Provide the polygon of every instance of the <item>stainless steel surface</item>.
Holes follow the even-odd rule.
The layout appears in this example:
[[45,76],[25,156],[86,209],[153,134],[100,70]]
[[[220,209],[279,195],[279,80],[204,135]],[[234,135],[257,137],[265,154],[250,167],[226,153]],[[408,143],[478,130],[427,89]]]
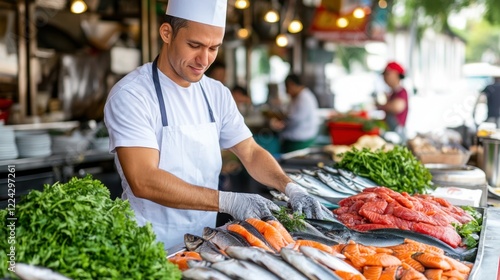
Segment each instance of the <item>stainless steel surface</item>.
[[487,218],[483,223],[477,257],[469,277],[469,280],[499,279],[500,275],[499,273],[500,239],[500,235],[498,234],[500,231],[500,208],[494,208],[490,207],[485,209],[485,211]]
[[7,170],[7,166],[11,165],[15,165],[17,171],[23,171],[42,168],[51,167],[70,165],[78,164],[86,162],[100,161],[107,160],[112,160],[114,157],[114,155],[107,152],[97,151],[93,150],[89,150],[82,153],[76,154],[62,154],[52,155],[47,157],[27,158],[22,158],[10,160],[4,160],[0,161],[0,170]]
[[287,153],[283,153],[281,156],[281,159],[285,160],[290,159],[295,157],[299,157],[308,155],[311,151],[311,149],[309,148],[303,148],[305,149],[301,149],[293,151]]
[[425,167],[430,171],[433,176],[433,181],[451,183],[457,185],[482,185],[486,183],[486,176],[484,172],[480,169],[476,167],[468,165],[459,165],[437,164],[425,164]]
[[479,205],[483,207],[487,206],[488,192],[488,185],[484,171],[476,167],[468,165],[432,164],[425,164],[425,166],[431,173],[433,177],[432,180],[436,186],[449,187],[456,187],[475,190],[478,189],[482,191],[481,197]]
[[476,208],[476,210],[480,211],[483,216],[483,220],[478,246],[478,250],[474,263],[473,267],[469,275],[469,279],[476,279],[475,277],[479,270],[482,269],[482,263],[484,256],[484,251],[486,232],[486,224],[488,219],[487,218],[488,214],[487,213],[487,208]]
[[28,124],[10,125],[6,126],[16,130],[38,130],[55,129],[70,130],[78,127],[80,123],[77,121],[68,121],[66,122],[60,122],[40,123]]
[[500,182],[499,178],[500,172],[500,139],[486,138],[480,138],[480,140],[483,144],[483,167],[489,184],[493,187],[500,187]]

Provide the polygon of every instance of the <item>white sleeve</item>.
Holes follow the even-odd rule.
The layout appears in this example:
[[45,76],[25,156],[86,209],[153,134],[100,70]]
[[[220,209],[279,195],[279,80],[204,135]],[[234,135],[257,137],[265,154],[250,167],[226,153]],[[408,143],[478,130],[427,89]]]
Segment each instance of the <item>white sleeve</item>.
[[[107,101],[104,110],[104,120],[110,136],[110,152],[114,153],[117,147],[143,147],[159,149],[155,131],[156,122],[153,112],[159,108],[152,108],[153,104],[146,101],[144,97],[140,95],[137,91],[124,89],[123,87],[111,90],[110,97]],[[114,90],[119,91],[113,93]]]
[[245,123],[243,117],[239,111],[229,89],[225,88],[224,97],[222,100],[221,115],[221,123],[220,140],[220,144],[221,148],[226,149],[230,148],[244,140],[252,137],[252,133]]

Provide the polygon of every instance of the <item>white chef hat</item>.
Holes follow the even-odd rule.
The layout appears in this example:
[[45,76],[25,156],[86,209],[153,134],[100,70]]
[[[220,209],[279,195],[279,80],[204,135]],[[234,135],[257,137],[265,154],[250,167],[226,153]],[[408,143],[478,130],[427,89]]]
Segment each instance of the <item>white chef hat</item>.
[[226,20],[227,0],[169,0],[166,13],[168,15],[214,26],[225,27]]

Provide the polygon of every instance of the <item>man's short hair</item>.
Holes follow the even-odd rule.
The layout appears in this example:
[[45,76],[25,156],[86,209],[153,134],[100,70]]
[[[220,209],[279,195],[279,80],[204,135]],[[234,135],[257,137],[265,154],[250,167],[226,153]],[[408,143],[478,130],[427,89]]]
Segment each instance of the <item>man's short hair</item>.
[[164,18],[164,22],[170,24],[172,27],[172,34],[174,39],[181,28],[186,27],[189,21],[185,19],[176,17],[169,15],[165,15]]
[[299,76],[294,74],[291,74],[286,77],[285,82],[292,82],[297,85],[303,85]]
[[212,73],[217,69],[226,69],[226,67],[225,63],[221,61],[215,60],[206,71],[205,74],[206,75],[210,77],[212,77]]

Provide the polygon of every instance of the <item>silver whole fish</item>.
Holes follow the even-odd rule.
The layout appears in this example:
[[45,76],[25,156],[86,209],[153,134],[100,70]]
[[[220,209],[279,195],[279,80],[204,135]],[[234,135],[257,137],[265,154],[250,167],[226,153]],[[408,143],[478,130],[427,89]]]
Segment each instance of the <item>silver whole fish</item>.
[[248,242],[243,242],[244,239],[240,239],[226,231],[220,229],[216,229],[208,227],[205,227],[203,231],[202,237],[216,245],[219,249],[224,251],[227,247],[232,246],[249,246]]
[[208,241],[201,237],[187,233],[184,236],[184,242],[187,250],[192,251],[198,252],[203,259],[207,258],[206,260],[211,262],[215,259],[220,259],[221,257],[226,258],[222,252],[212,243]]
[[321,168],[327,172],[331,174],[338,175],[339,175],[339,173],[338,169],[330,166],[325,165]]
[[199,260],[189,259],[191,260],[187,260],[187,264],[189,268],[200,267],[209,267],[213,264],[211,262],[204,260]]
[[364,188],[378,186],[378,184],[373,181],[372,180],[365,177],[359,176],[350,171],[343,169],[338,169],[339,172],[341,176]]
[[226,255],[217,253],[213,253],[212,251],[203,251],[199,253],[202,259],[208,262],[213,263],[224,261],[228,259],[228,258]]
[[225,252],[230,256],[237,259],[242,260],[251,261],[261,266],[266,268],[282,279],[306,280],[307,278],[293,267],[284,261],[277,257],[267,252],[261,248],[255,247],[228,247]]
[[333,177],[334,175],[324,172],[317,172],[317,174],[318,178],[328,186],[335,190],[336,191],[347,194],[352,195],[360,193],[350,188],[346,188],[343,184],[339,184]]
[[363,185],[355,184],[351,179],[340,176],[339,178],[342,183],[349,188],[350,188],[357,191],[358,192],[362,192],[365,187],[361,186]]
[[300,246],[299,249],[303,254],[313,259],[327,267],[333,270],[337,270],[349,272],[355,274],[361,274],[359,271],[341,259],[318,249],[312,247],[306,246]]
[[319,170],[305,169],[300,169],[301,172],[308,175],[312,176],[316,176],[316,172]]
[[303,254],[290,248],[281,248],[280,254],[284,260],[293,266],[298,270],[308,277],[308,279],[315,280],[327,280],[331,279],[336,280],[341,280],[341,278],[336,275],[325,267],[313,260],[307,257]]
[[211,268],[213,268],[222,272],[228,276],[235,279],[249,280],[253,280],[257,279],[262,280],[275,280],[279,279],[277,276],[263,268],[251,262],[234,259],[230,259],[225,261],[212,264]]
[[312,176],[305,174],[297,174],[289,173],[288,176],[294,181],[298,184],[305,188],[309,193],[325,197],[345,197],[349,196],[349,195],[335,191],[331,188],[318,179]]
[[64,280],[71,280],[71,279],[48,268],[43,267],[39,266],[35,266],[30,264],[20,263],[16,263],[14,273],[21,279],[28,279],[37,280],[41,279]]
[[229,277],[223,273],[219,271],[212,268],[206,267],[194,267],[186,270],[182,272],[182,279],[191,280],[230,280],[233,279]]

